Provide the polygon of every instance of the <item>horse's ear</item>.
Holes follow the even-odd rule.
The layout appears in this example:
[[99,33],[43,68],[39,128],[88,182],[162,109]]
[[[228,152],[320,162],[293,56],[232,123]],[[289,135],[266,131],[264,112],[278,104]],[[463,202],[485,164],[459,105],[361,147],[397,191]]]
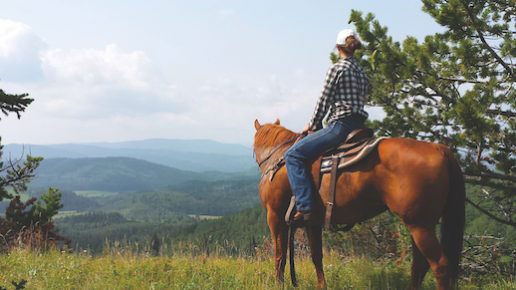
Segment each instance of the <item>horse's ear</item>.
[[277,118],[274,123],[274,125],[280,125],[280,121],[279,118]]
[[255,119],[254,125],[256,130],[260,129],[261,128],[261,124],[259,123],[258,119]]

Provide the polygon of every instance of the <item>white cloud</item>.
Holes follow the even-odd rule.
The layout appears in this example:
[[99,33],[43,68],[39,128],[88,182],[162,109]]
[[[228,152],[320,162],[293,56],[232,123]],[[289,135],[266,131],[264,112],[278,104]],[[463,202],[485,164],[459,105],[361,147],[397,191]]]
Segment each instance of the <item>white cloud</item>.
[[73,119],[87,122],[91,120],[125,116],[130,117],[163,113],[177,114],[187,108],[178,99],[173,84],[165,79],[155,70],[149,57],[142,51],[127,51],[114,44],[108,44],[102,49],[94,49],[90,48],[76,49],[49,48],[37,34],[26,24],[9,20],[0,19],[0,77],[2,81],[2,88],[12,88],[17,92],[28,92],[35,100],[30,109],[42,118],[49,116],[61,118],[63,124],[67,124]]
[[29,81],[41,78],[42,74],[40,63],[40,53],[46,46],[45,42],[37,35],[33,32],[31,28],[25,24],[7,19],[0,19],[0,77],[2,80],[15,81]]
[[51,79],[58,82],[71,82],[88,85],[95,85],[106,84],[119,86],[120,85],[131,88],[144,88],[149,85],[150,77],[150,60],[143,51],[124,52],[115,44],[109,44],[103,50],[93,49],[77,49],[71,50],[55,49],[49,50],[42,54],[42,66],[46,76]]
[[178,112],[184,110],[184,106],[178,102],[172,85],[163,80],[157,72],[153,70],[150,58],[142,51],[124,51],[115,44],[109,44],[103,49],[75,49],[71,50],[57,49],[52,49],[43,53],[41,59],[43,70],[47,79],[51,85],[46,87],[42,93],[47,96],[45,103],[45,110],[53,114],[60,114],[66,117],[84,119],[104,118],[112,116],[131,116],[167,112]]

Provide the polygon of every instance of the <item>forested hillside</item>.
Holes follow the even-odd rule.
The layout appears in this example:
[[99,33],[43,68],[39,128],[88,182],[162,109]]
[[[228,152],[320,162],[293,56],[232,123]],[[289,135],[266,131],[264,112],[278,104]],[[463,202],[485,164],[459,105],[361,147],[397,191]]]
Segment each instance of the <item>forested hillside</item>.
[[62,158],[47,159],[42,161],[40,166],[36,172],[36,176],[31,182],[29,186],[34,188],[55,187],[65,190],[82,190],[119,191],[140,191],[151,190],[191,180],[204,178],[200,173],[185,171],[141,160],[124,157],[107,157],[105,158],[80,158],[76,159]]
[[[149,192],[140,192],[128,193],[99,197],[95,199],[100,205],[96,210],[106,212],[118,212],[130,219],[143,220],[161,220],[166,219],[171,215],[179,214],[188,215],[209,215],[220,216],[236,212],[240,210],[254,206],[258,203],[257,184],[256,179],[251,179],[247,178],[242,180],[226,180],[210,182],[193,181],[185,184],[179,185],[178,188],[171,187],[167,189]],[[189,188],[191,183],[197,183],[197,188]]]
[[137,243],[143,246],[149,244],[153,236],[157,236],[164,243],[173,244],[177,251],[185,251],[184,247],[178,245],[183,242],[187,242],[192,245],[214,248],[218,245],[238,255],[248,250],[249,245],[257,246],[262,243],[264,238],[269,237],[269,231],[266,222],[265,211],[260,205],[252,208],[243,210],[238,213],[219,218],[202,220],[196,217],[178,214],[173,216],[169,215],[167,220],[130,220],[118,213],[105,213],[95,212],[78,215],[66,216],[56,219],[56,223],[62,235],[72,238],[74,249],[90,249],[94,253],[100,253],[105,246],[116,241],[126,243],[130,247]]

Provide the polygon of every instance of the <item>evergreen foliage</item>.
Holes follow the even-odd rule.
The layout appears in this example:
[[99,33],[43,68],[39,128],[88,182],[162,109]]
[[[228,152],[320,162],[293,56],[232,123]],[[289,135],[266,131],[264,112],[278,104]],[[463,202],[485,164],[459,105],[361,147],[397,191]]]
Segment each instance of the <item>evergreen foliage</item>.
[[14,247],[26,247],[42,249],[52,245],[56,245],[56,241],[63,241],[67,243],[67,239],[56,234],[52,219],[63,206],[60,202],[61,193],[57,189],[49,188],[46,193],[41,194],[41,198],[42,202],[33,197],[25,202],[22,202],[19,195],[15,196],[10,202],[9,206],[6,210],[5,219],[0,217],[0,235],[3,239],[3,244],[0,245],[0,250],[6,251]]
[[32,198],[24,203],[20,201],[20,195],[11,200],[10,205],[6,210],[5,219],[9,222],[13,222],[17,224],[17,229],[37,224],[46,225],[51,222],[53,216],[57,215],[58,211],[64,206],[60,202],[61,193],[57,189],[49,188],[47,192],[41,195],[39,200]]
[[[22,203],[20,195],[12,196],[9,192],[19,193],[27,190],[27,183],[35,176],[35,171],[43,158],[26,155],[22,162],[23,155],[17,161],[10,158],[4,162],[2,158],[2,150],[3,146],[0,143],[0,202],[5,198],[12,199],[7,207],[5,215],[5,219],[0,217],[0,235],[3,239],[3,243],[0,246],[0,250],[8,250],[14,246],[27,246],[31,248],[46,248],[49,244],[54,244],[58,241],[66,241],[66,239],[57,235],[54,231],[54,226],[51,220],[63,206],[60,202],[61,194],[57,189],[49,188],[47,192],[41,195],[42,202],[32,198]],[[0,89],[0,111],[6,116],[13,112],[19,118],[33,99],[28,97],[28,94],[8,94]]]
[[11,113],[15,113],[19,120],[20,116],[21,118],[21,113],[24,112],[28,105],[30,105],[34,100],[28,97],[28,94],[10,94],[6,93],[0,88],[0,110],[6,117]]
[[[9,188],[17,192],[26,190],[26,183],[34,176],[34,172],[42,159],[38,157],[26,156],[26,160],[22,162],[22,160],[14,160],[10,159],[5,163],[2,158],[2,153],[1,136],[0,139],[0,202],[5,198],[12,198],[8,191]],[[0,111],[6,116],[13,112],[19,118],[21,117],[21,113],[24,112],[28,105],[32,103],[33,99],[28,97],[28,94],[8,94],[0,89]]]

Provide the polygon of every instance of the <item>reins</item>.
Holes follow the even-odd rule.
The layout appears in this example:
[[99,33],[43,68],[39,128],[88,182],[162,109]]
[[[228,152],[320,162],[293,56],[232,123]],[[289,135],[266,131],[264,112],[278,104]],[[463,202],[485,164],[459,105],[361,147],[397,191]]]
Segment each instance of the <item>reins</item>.
[[265,158],[257,164],[260,167],[272,157],[274,153],[280,149],[282,147],[290,143],[297,141],[297,139],[302,135],[300,134],[294,137],[289,139],[285,141],[273,148],[266,158]]

